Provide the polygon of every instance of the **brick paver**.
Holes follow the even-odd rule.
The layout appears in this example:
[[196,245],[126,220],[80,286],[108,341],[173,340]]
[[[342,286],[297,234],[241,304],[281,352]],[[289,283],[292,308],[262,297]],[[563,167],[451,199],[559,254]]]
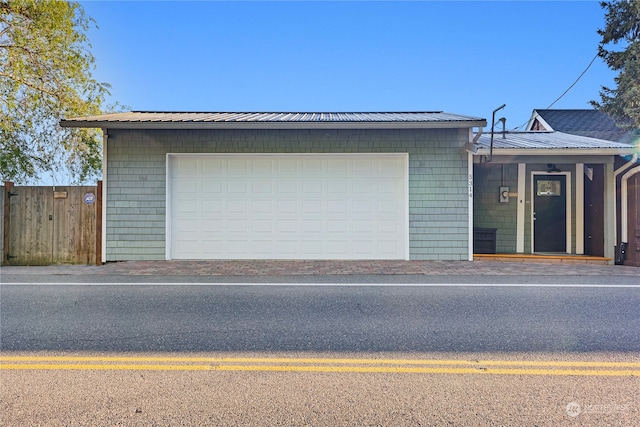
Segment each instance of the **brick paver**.
[[299,275],[407,275],[453,276],[490,275],[543,276],[572,275],[585,276],[636,276],[640,279],[640,268],[629,266],[543,263],[537,262],[451,261],[292,261],[252,260],[250,261],[136,261],[114,262],[99,266],[54,266],[36,267],[6,266],[0,268],[0,282],[2,274],[84,275],[150,275],[173,276],[187,275],[196,276],[276,276]]

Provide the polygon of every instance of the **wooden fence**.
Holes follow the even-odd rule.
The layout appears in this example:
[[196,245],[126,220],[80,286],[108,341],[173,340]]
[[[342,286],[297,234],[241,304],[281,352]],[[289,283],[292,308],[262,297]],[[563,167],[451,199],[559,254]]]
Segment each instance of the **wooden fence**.
[[2,265],[11,265],[97,264],[101,263],[101,182],[96,186],[15,186],[8,181],[4,187],[4,237]]

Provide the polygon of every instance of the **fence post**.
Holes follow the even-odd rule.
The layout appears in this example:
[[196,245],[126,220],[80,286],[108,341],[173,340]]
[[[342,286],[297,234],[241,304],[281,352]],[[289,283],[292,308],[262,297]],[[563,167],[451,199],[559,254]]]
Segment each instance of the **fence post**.
[[3,213],[3,245],[2,258],[0,261],[0,265],[4,265],[8,264],[9,254],[10,228],[10,193],[14,186],[14,182],[5,182],[4,187],[3,202],[4,200]]
[[96,196],[96,222],[95,220],[96,228],[95,232],[96,256],[96,265],[102,265],[102,211],[103,207],[102,194],[103,181],[98,179],[97,183]]

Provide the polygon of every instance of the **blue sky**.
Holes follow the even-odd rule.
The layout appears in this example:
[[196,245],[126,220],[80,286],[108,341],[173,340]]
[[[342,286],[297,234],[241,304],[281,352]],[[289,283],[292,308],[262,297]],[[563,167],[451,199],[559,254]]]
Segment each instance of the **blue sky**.
[[[506,117],[509,130],[526,122],[534,108],[546,108],[576,80],[595,56],[599,39],[596,29],[604,27],[604,12],[597,1],[442,1],[375,2],[357,1],[283,1],[231,2],[209,1],[82,1],[86,13],[96,21],[99,28],[88,31],[96,63],[95,78],[112,84],[112,99],[135,110],[170,111],[442,111],[491,119],[491,111],[504,103],[508,105],[498,115]],[[601,85],[612,86],[615,74],[598,58],[577,84],[552,108],[590,108],[589,100],[598,99]]]

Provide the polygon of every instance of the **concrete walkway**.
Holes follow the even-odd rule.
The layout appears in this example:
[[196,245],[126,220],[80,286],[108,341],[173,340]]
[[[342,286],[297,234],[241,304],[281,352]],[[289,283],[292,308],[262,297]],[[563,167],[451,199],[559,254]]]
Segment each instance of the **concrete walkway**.
[[249,261],[136,261],[114,262],[99,266],[35,266],[31,267],[15,266],[0,267],[0,283],[3,275],[22,275],[27,274],[50,275],[119,275],[142,276],[271,276],[320,275],[417,275],[440,276],[616,276],[637,277],[640,283],[640,268],[629,266],[551,263],[537,262],[449,261],[288,261],[253,260]]

